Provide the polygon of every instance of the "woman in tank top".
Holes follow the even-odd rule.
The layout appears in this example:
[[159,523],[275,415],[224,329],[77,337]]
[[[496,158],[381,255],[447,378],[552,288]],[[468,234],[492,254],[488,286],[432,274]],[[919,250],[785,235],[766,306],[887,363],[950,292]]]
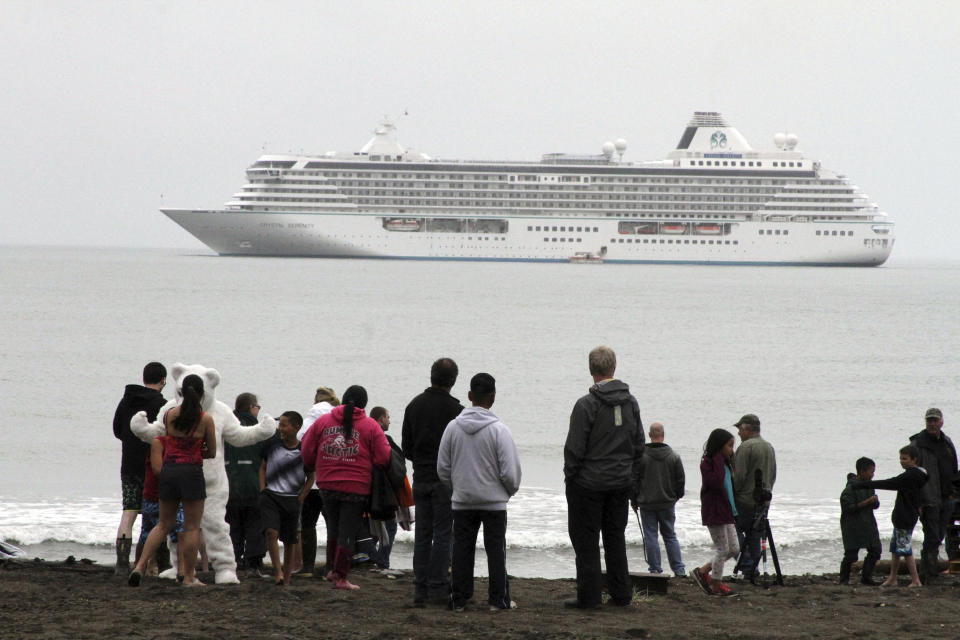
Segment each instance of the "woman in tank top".
[[185,586],[195,586],[204,584],[195,578],[195,568],[200,536],[200,522],[202,517],[205,497],[205,484],[202,467],[203,459],[216,457],[216,432],[212,417],[203,411],[201,403],[204,392],[202,378],[192,374],[184,378],[181,389],[183,400],[181,404],[168,410],[163,417],[166,434],[155,439],[151,446],[151,467],[159,476],[158,494],[159,500],[159,522],[149,534],[138,562],[128,579],[129,586],[139,586],[148,558],[152,556],[165,538],[176,525],[177,508],[182,502],[184,515],[183,531],[178,538],[181,561],[179,568]]

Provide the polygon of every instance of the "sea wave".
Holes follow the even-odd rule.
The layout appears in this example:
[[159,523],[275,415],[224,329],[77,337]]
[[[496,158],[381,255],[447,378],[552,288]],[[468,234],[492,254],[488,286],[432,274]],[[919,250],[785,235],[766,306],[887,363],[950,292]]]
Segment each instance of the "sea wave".
[[[0,538],[28,545],[54,541],[96,545],[113,544],[120,515],[118,498],[55,499],[32,501],[22,501],[0,496]],[[567,525],[566,499],[562,492],[551,489],[534,487],[521,490],[508,504],[507,547],[518,549],[558,549],[570,547]],[[839,507],[836,501],[820,501],[790,494],[777,495],[768,515],[777,545],[784,546],[826,540],[836,540],[839,536]],[[710,546],[709,534],[700,521],[699,500],[684,497],[676,508],[676,531],[682,547]],[[642,546],[642,536],[635,517],[630,513],[626,533],[627,545]],[[400,543],[413,543],[413,532],[399,530],[397,538]]]

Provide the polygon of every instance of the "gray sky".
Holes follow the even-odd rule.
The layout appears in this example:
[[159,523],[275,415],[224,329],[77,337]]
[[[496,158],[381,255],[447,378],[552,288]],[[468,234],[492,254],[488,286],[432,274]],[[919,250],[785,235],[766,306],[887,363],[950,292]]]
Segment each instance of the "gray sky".
[[630,143],[624,160],[659,160],[675,147],[693,110],[720,110],[756,148],[770,148],[776,131],[795,132],[804,153],[849,176],[898,223],[893,260],[956,258],[960,228],[957,149],[960,142],[960,2],[900,2],[586,2],[68,2],[3,0],[0,4],[0,132],[0,244],[204,247],[157,210],[161,207],[218,208],[244,184],[244,170],[261,152],[357,151],[383,114],[410,113],[399,122],[401,143],[440,158],[537,160],[543,152],[598,153],[602,142],[622,136]]

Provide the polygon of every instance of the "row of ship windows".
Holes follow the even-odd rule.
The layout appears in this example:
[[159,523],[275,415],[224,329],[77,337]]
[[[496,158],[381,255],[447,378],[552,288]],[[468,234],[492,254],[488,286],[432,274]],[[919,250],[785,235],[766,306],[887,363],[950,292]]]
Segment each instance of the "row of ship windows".
[[[699,160],[697,161],[691,161],[690,165],[703,166],[737,166],[737,161],[723,161]],[[803,168],[803,162],[774,162],[772,163],[774,167],[780,167]],[[739,161],[739,166],[762,167],[763,165],[761,161]]]
[[[397,182],[366,180],[362,181],[333,180],[328,183],[318,183],[306,181],[285,180],[282,185],[309,185],[319,189],[328,189],[332,188],[351,189],[384,188],[394,191],[400,189],[415,189],[419,192],[432,193],[442,189],[453,189],[459,191],[474,189],[480,193],[503,192],[603,192],[607,191],[634,192],[701,192],[705,193],[724,192],[732,193],[736,192],[775,193],[779,191],[791,193],[802,193],[815,192],[815,188],[832,186],[821,183],[810,184],[806,189],[792,188],[796,183],[783,181],[755,180],[697,183],[693,186],[678,186],[663,184],[653,184],[644,187],[615,185],[607,183],[588,186],[576,185],[569,186],[546,183],[520,186],[506,185],[484,185],[450,182],[437,182],[420,184],[412,182]],[[852,194],[854,190],[848,187],[843,189],[824,189],[823,193],[845,193]]]
[[[505,200],[531,199],[548,200],[591,200],[601,202],[616,200],[624,200],[638,202],[662,202],[667,201],[690,202],[732,201],[761,203],[776,199],[775,204],[800,204],[823,203],[849,204],[856,199],[853,195],[840,195],[833,193],[821,193],[807,192],[803,194],[787,195],[768,189],[758,189],[750,190],[718,189],[711,192],[690,190],[689,195],[680,195],[668,193],[626,193],[622,192],[606,194],[602,193],[553,193],[541,192],[496,194],[477,191],[437,191],[433,192],[395,191],[387,189],[364,190],[342,190],[344,194],[352,197],[385,196],[396,198],[455,198],[460,199],[481,198],[488,202],[501,202]],[[326,193],[292,190],[266,190],[246,189],[244,193],[271,193],[281,196],[293,193],[312,193],[316,195],[326,195]]]
[[768,229],[764,230],[762,229],[758,231],[758,235],[789,235],[789,230],[784,229],[784,230],[777,229],[775,230]]
[[569,226],[571,227],[559,226],[561,227],[553,226],[552,227],[546,226],[528,226],[526,231],[549,231],[558,232],[556,231],[565,232],[592,232],[598,232],[598,227],[577,227]]
[[[585,176],[592,183],[615,184],[754,184],[781,185],[791,184],[797,181],[778,178],[735,178],[704,176],[693,178],[669,177],[621,177]],[[378,179],[383,180],[413,179],[433,181],[475,181],[486,182],[507,180],[507,175],[488,176],[484,174],[409,174],[387,173],[345,172],[299,172],[285,173],[285,175],[308,176],[312,175],[333,178],[350,178],[350,181]],[[845,181],[837,179],[820,178],[817,184],[834,185],[843,185]],[[783,166],[788,165],[784,161]]]
[[715,245],[738,245],[738,240],[699,240],[694,239],[692,240],[686,239],[682,240],[646,238],[641,239],[623,238],[611,238],[610,243],[665,244],[688,244]]
[[[701,201],[698,205],[692,199],[676,196],[664,196],[652,202],[639,202],[625,203],[603,200],[580,203],[559,201],[548,203],[560,208],[585,208],[591,206],[606,209],[620,209],[633,208],[651,210],[670,210],[683,209],[695,211],[699,210],[750,211],[765,203],[763,198],[735,197],[719,197],[709,202]],[[480,200],[412,200],[400,198],[355,198],[361,204],[408,206],[471,206],[475,207],[500,206],[495,202]],[[822,201],[779,201],[765,204],[767,209],[818,210],[829,207],[841,211],[858,211],[861,207],[842,201],[822,199]],[[243,202],[334,203],[344,203],[344,197],[334,198],[297,198],[280,196],[260,197],[243,194],[238,199]],[[518,200],[514,202],[503,203],[507,206],[528,207],[552,200],[560,200],[549,196],[543,196],[535,202]],[[684,204],[669,204],[670,201],[678,201]],[[739,202],[739,204],[720,204],[728,202]],[[613,196],[610,200],[619,200],[618,196]]]
[[[700,205],[688,203],[679,204],[657,203],[646,204],[610,202],[606,201],[593,203],[543,202],[539,200],[509,202],[504,205],[490,202],[465,200],[461,201],[441,200],[432,201],[372,198],[358,199],[358,204],[371,205],[406,206],[488,207],[498,209],[504,206],[523,208],[584,209],[601,209],[605,210],[624,209],[644,209],[652,211],[677,210],[696,211],[756,211],[757,205],[706,203]],[[856,211],[857,207],[835,207],[841,210]],[[811,210],[820,210],[822,206],[810,206]],[[806,208],[799,204],[790,207],[796,209]],[[623,216],[632,214],[617,214]]]
[[819,236],[823,235],[824,236],[854,236],[854,232],[852,230],[848,231],[841,230],[839,231],[835,230],[829,231],[825,230],[821,232],[821,230],[817,230],[815,235]]

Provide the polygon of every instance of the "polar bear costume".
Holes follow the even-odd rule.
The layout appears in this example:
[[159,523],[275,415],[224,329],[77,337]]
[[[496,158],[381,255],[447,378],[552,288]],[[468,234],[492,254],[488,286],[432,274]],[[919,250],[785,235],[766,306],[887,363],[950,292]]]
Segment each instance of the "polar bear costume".
[[[203,470],[206,486],[206,497],[201,525],[209,559],[215,571],[215,583],[220,584],[238,584],[234,551],[225,517],[225,508],[230,493],[224,463],[224,441],[238,447],[248,446],[269,438],[276,432],[276,421],[262,410],[259,414],[260,421],[256,426],[243,427],[228,406],[215,398],[215,390],[222,378],[216,370],[200,365],[185,365],[177,362],[171,369],[171,376],[175,383],[176,397],[165,405],[158,414],[158,422],[148,423],[145,412],[139,412],[131,420],[131,430],[137,437],[148,443],[158,436],[164,435],[163,417],[167,411],[182,401],[182,380],[188,375],[197,374],[204,381],[204,393],[201,404],[205,412],[211,415],[215,424],[217,446],[216,457],[203,460]],[[163,577],[176,577],[175,569],[164,573]],[[171,548],[171,560],[177,557]]]

